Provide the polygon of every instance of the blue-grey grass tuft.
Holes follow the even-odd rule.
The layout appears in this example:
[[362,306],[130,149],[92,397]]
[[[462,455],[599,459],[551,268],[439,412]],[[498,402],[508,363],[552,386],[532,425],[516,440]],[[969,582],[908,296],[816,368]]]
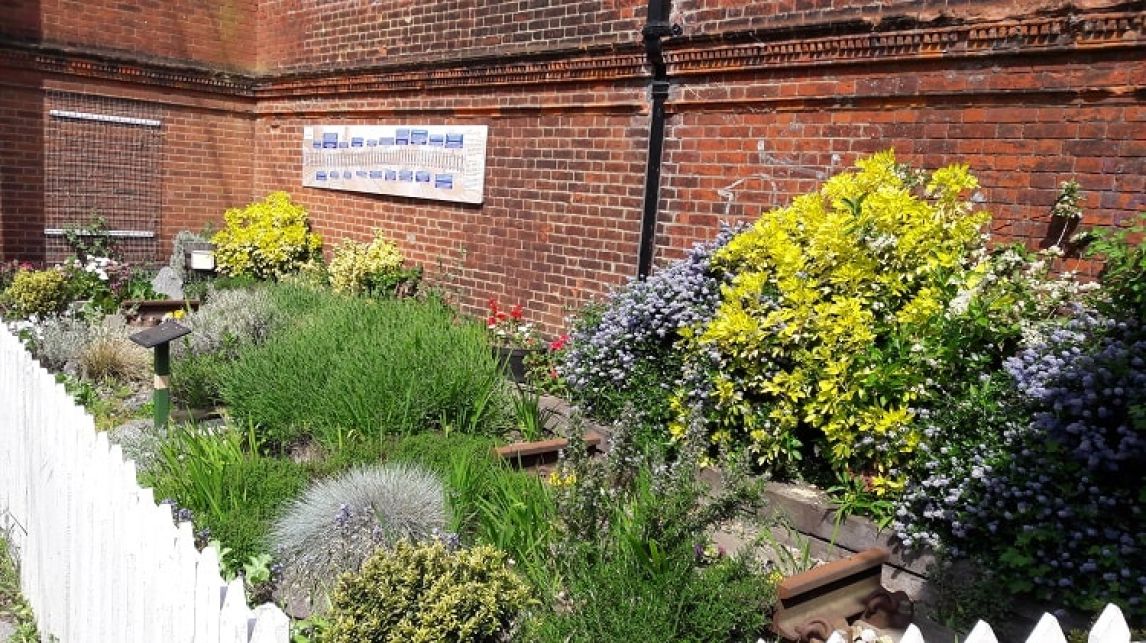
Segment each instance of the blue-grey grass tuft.
[[272,537],[278,556],[289,573],[284,583],[290,593],[311,597],[314,608],[321,610],[339,575],[346,572],[357,572],[365,560],[378,548],[389,548],[401,540],[421,541],[430,539],[446,526],[446,505],[442,482],[435,474],[419,466],[406,463],[389,463],[381,465],[356,469],[313,485],[291,504],[272,530]]

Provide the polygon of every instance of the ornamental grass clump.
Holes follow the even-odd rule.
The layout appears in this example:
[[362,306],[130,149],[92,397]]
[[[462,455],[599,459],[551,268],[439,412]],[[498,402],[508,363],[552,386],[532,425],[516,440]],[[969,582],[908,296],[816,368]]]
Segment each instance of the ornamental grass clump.
[[[383,465],[352,470],[337,477],[315,483],[290,505],[271,531],[274,548],[287,570],[286,583],[312,597],[320,599],[330,591],[339,575],[348,572],[357,572],[365,561],[378,549],[390,549],[398,542],[426,540],[446,526],[445,496],[442,483],[436,475],[416,465],[404,463],[389,463]],[[321,609],[325,603],[320,600],[314,604]]]
[[309,231],[307,210],[303,206],[293,203],[286,192],[273,192],[262,201],[239,208],[228,209],[224,215],[226,226],[211,239],[215,246],[216,269],[222,274],[233,277],[253,277],[261,279],[277,279],[296,270],[300,265],[319,255],[322,244],[321,237]]
[[368,641],[391,643],[438,642],[467,643],[492,643],[505,640],[518,614],[533,602],[528,587],[512,570],[505,554],[487,545],[450,552],[442,543],[418,544],[401,542],[391,551],[379,551],[364,566],[360,573],[345,575],[338,583],[329,617],[331,643],[357,643]]

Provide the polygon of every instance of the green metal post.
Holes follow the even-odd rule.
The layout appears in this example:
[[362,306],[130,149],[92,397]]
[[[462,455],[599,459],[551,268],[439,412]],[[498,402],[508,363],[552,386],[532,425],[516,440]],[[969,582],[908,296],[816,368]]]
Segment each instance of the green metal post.
[[169,342],[165,342],[154,346],[154,368],[155,372],[154,385],[154,424],[156,429],[164,429],[168,424],[170,408],[170,395],[168,387],[170,371]]

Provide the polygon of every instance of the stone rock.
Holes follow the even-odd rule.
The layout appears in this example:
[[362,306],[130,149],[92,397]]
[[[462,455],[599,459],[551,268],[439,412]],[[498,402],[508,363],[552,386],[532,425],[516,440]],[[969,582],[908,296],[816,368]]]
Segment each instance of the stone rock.
[[183,299],[183,280],[170,266],[161,268],[152,281],[152,288],[158,293],[165,296],[170,299]]
[[14,625],[0,618],[0,641],[8,641],[16,632]]

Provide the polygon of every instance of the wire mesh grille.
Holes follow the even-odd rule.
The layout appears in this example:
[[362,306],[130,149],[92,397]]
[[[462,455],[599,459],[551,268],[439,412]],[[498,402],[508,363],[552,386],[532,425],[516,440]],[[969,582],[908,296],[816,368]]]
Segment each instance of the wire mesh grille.
[[[111,230],[127,233],[127,237],[117,237],[117,248],[128,261],[148,263],[157,260],[159,223],[163,192],[162,180],[164,134],[162,124],[163,108],[149,103],[65,92],[51,91],[46,94],[47,121],[45,129],[45,229],[88,228],[95,217],[102,217]],[[71,253],[62,236],[46,233],[46,252],[48,261],[59,261]]]

